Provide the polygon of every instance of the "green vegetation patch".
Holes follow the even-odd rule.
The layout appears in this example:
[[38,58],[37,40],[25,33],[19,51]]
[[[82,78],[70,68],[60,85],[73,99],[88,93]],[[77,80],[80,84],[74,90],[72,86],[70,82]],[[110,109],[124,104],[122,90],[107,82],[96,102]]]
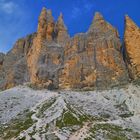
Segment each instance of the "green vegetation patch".
[[133,84],[139,86],[140,86],[140,78],[137,79],[132,81]]
[[133,116],[135,114],[131,112],[127,112],[129,113],[120,114],[119,116],[123,118],[127,118]]
[[47,140],[60,140],[57,136],[53,134],[48,134],[50,135],[46,135],[45,138]]
[[77,126],[82,126],[84,122],[86,122],[90,120],[90,116],[83,114],[77,110],[74,110],[71,106],[67,105],[67,107],[68,109],[64,111],[61,117],[62,118],[59,118],[56,122],[56,126],[61,129],[61,128],[66,127],[70,127],[75,126],[79,125]]
[[57,127],[61,129],[64,127],[68,127],[73,128],[73,126],[78,126],[82,127],[83,126],[85,122],[91,122],[89,123],[95,122],[106,121],[106,118],[101,117],[97,116],[93,116],[89,115],[86,114],[81,111],[77,110],[74,106],[74,108],[67,104],[67,110],[65,110],[62,114],[62,115],[58,120],[57,118],[56,125]]
[[78,118],[74,116],[70,111],[65,111],[67,112],[64,112],[61,119],[56,121],[56,126],[60,128],[60,129],[64,127],[67,127],[77,125],[81,125],[81,124],[80,120],[76,119]]
[[124,129],[121,127],[116,125],[110,124],[97,124],[95,125],[90,129],[91,135],[87,138],[84,140],[89,140],[93,138],[95,138],[96,140],[97,136],[100,136],[104,138],[104,139],[111,140],[130,140],[132,138],[137,140],[140,139],[140,134],[136,133],[138,132],[133,132],[133,130],[131,129]]
[[132,112],[130,112],[126,103],[126,100],[125,100],[120,104],[114,106],[123,112],[126,112],[119,115],[119,116],[123,118],[127,118],[133,116],[135,114]]
[[44,111],[45,111],[55,103],[56,99],[57,98],[52,98],[54,99],[49,99],[51,100],[47,101],[40,107],[39,108],[38,114],[36,116],[39,118],[44,117]]
[[21,132],[24,130],[26,130],[34,124],[34,122],[31,117],[34,113],[32,112],[27,112],[25,116],[21,118],[17,118],[11,121],[7,126],[7,127],[4,128],[4,127],[0,129],[0,137],[7,140],[8,139],[10,139],[14,137],[17,137],[20,133]]

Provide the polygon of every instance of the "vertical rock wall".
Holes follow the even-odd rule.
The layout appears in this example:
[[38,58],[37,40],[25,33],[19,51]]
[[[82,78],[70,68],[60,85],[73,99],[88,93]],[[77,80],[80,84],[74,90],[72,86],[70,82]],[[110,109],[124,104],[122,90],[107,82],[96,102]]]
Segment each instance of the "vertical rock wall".
[[10,88],[16,85],[23,84],[25,82],[29,81],[29,78],[27,64],[27,54],[31,48],[33,39],[35,35],[36,34],[33,34],[26,37],[27,38],[20,39],[16,42],[13,48],[5,55],[2,67],[2,77],[1,81],[0,86],[1,89],[5,89]]
[[[6,89],[26,82],[30,82],[38,87],[52,89],[60,88],[61,89],[106,89],[114,86],[121,85],[127,83],[129,78],[127,70],[120,51],[121,47],[118,31],[114,27],[104,20],[103,16],[99,13],[96,13],[93,21],[89,29],[86,33],[82,33],[78,34],[71,38],[68,33],[67,28],[64,23],[62,14],[59,16],[57,21],[54,21],[51,10],[47,10],[46,8],[43,8],[39,18],[37,32],[22,39],[18,40],[11,51],[7,53],[3,60],[0,54],[0,74],[2,75],[0,81],[0,88]],[[132,76],[133,77],[139,73],[139,62],[138,60],[139,56],[137,52],[139,48],[139,29],[131,22],[126,21],[126,25],[125,38],[125,42],[127,53],[127,65]],[[131,46],[134,42],[135,46],[134,50]],[[125,19],[128,20],[128,17]],[[135,37],[135,33],[137,34]],[[132,39],[132,43],[130,41]]]
[[140,78],[140,30],[138,26],[127,16],[125,18],[125,28],[124,41],[126,53],[126,61],[129,72],[130,78],[135,80],[139,78]]
[[58,19],[59,20],[55,22],[52,16],[51,10],[46,10],[44,7],[40,15],[39,20],[37,34],[33,42],[33,46],[29,53],[28,54],[28,66],[30,75],[30,79],[31,83],[35,84],[40,87],[47,87],[45,88],[52,86],[50,87],[58,88],[58,76],[59,70],[62,66],[63,62],[63,47],[64,47],[67,40],[69,40],[69,36],[67,32],[67,28],[66,28],[64,23],[62,13]]
[[63,88],[76,88],[95,89],[93,88],[99,89],[103,89],[117,85],[126,83],[128,79],[126,68],[121,55],[120,50],[121,45],[117,30],[110,25],[110,24],[105,21],[100,13],[96,13],[92,24],[90,27],[88,32],[84,34],[79,34],[73,37],[69,43],[65,46],[64,64],[64,68],[60,77],[60,87]]

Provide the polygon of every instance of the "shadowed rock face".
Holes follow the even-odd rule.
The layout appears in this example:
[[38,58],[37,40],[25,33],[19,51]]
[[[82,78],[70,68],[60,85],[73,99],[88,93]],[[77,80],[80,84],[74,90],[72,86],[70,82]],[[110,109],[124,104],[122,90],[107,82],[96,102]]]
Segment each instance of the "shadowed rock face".
[[3,72],[2,68],[5,55],[6,54],[0,53],[0,85],[3,78]]
[[5,54],[1,53],[0,54],[0,65],[2,65],[4,60]]
[[21,39],[17,42],[12,50],[7,54],[3,63],[3,67],[4,77],[2,81],[1,87],[8,88],[28,81],[37,86],[40,87],[52,89],[60,88],[61,89],[73,89],[77,88],[92,89],[104,89],[121,84],[125,84],[128,80],[128,76],[126,68],[120,52],[121,45],[118,33],[116,29],[106,22],[100,13],[96,13],[93,21],[89,29],[86,33],[77,34],[71,39],[68,33],[67,29],[64,23],[62,13],[56,22],[55,22],[51,12],[51,10],[47,10],[43,8],[39,18],[37,33],[29,36],[27,38]]
[[4,88],[5,89],[10,88],[14,86],[19,84],[23,84],[24,82],[28,81],[29,78],[28,74],[27,63],[26,56],[28,52],[32,45],[32,41],[35,35],[36,34],[31,34],[33,35],[30,35],[25,38],[19,39],[15,44],[11,51],[8,52],[5,56],[3,63],[2,69],[3,73],[2,72],[3,77],[0,82],[0,88]]
[[138,26],[127,16],[125,18],[125,29],[124,40],[126,52],[126,62],[128,67],[129,73],[131,78],[135,80],[139,78],[140,78],[140,30]]

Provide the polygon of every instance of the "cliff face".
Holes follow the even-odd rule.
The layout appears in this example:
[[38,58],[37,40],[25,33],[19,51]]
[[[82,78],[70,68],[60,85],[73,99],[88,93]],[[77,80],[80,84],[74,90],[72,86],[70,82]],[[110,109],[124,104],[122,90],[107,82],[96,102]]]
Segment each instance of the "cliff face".
[[5,55],[6,54],[0,53],[0,84],[1,86],[1,82],[3,78],[3,72],[2,68]]
[[36,86],[46,88],[53,89],[57,88],[64,89],[84,88],[85,89],[104,89],[121,84],[127,83],[128,79],[128,74],[123,60],[120,51],[121,45],[118,33],[118,31],[107,22],[104,19],[100,13],[96,13],[93,21],[88,31],[85,33],[75,35],[73,38],[70,38],[66,27],[64,23],[62,13],[56,22],[54,20],[52,15],[51,10],[46,10],[44,7],[39,17],[37,33],[29,36],[16,42],[14,47],[5,57],[2,67],[4,73],[1,82],[0,86],[4,88],[9,88],[16,85],[21,84],[25,82],[30,82]]
[[127,16],[125,18],[125,31],[124,40],[126,52],[126,61],[129,71],[130,77],[135,80],[139,78],[140,78],[140,30],[138,26]]
[[61,88],[86,88],[90,89],[95,88],[99,89],[104,88],[102,89],[107,88],[116,85],[121,84],[126,82],[128,78],[124,63],[120,52],[120,48],[121,46],[117,30],[110,25],[110,24],[105,21],[100,13],[96,13],[93,21],[91,26],[90,27],[88,32],[84,34],[79,34],[72,38],[70,42],[65,46],[64,51],[64,69],[63,69],[61,74],[60,75],[59,83]]
[[30,75],[30,79],[31,83],[35,84],[40,87],[49,87],[58,88],[58,72],[61,68],[63,63],[63,49],[67,41],[68,39],[69,41],[69,36],[67,32],[67,30],[64,24],[62,15],[59,17],[57,22],[54,22],[51,11],[44,8],[43,9],[39,18],[38,28],[37,32],[37,36],[34,38],[33,45],[32,49],[29,51],[27,60],[28,64],[29,71]]
[[27,65],[26,56],[32,45],[32,41],[35,35],[36,34],[33,34],[26,37],[27,38],[20,39],[16,42],[12,50],[10,51],[5,55],[2,67],[2,77],[0,81],[0,88],[5,89],[10,88],[14,86],[19,84],[23,84],[24,82],[28,81],[29,78],[28,73]]
[[6,54],[0,53],[0,71],[2,68],[4,59],[5,55]]

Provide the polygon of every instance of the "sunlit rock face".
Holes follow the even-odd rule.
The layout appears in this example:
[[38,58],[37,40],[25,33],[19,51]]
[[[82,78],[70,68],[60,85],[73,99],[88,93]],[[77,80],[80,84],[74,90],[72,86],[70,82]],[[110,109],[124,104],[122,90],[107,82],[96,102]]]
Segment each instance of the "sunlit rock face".
[[39,17],[37,32],[36,33],[25,38],[17,41],[14,47],[5,57],[2,68],[4,73],[2,82],[1,82],[0,86],[5,88],[9,88],[19,84],[23,84],[25,82],[30,82],[40,88],[57,89],[105,89],[121,84],[127,83],[128,79],[128,74],[123,60],[120,51],[121,45],[119,37],[118,32],[115,28],[105,21],[103,17],[100,13],[96,13],[93,21],[88,31],[85,33],[76,34],[74,37],[70,38],[67,29],[63,20],[63,16],[61,13],[56,22],[54,19],[51,10],[47,10],[46,8],[43,8]]
[[125,83],[127,81],[128,77],[124,63],[121,55],[120,50],[121,45],[117,30],[110,25],[110,24],[105,21],[100,13],[96,13],[93,21],[87,33],[82,34],[78,34],[71,39],[65,47],[64,50],[64,68],[60,77],[60,87],[65,88],[93,88],[102,89],[110,87],[116,85]]
[[125,18],[125,30],[124,39],[126,54],[126,61],[128,68],[130,77],[135,80],[139,78],[140,78],[140,30],[138,26],[127,16]]
[[28,54],[28,59],[27,59],[30,76],[30,79],[31,83],[35,84],[40,87],[44,87],[48,88],[49,87],[58,88],[59,83],[58,79],[59,71],[62,67],[63,63],[63,59],[64,53],[63,54],[65,44],[69,39],[70,38],[67,32],[67,29],[64,23],[62,13],[56,22],[54,20],[52,16],[51,10],[46,10],[44,7],[39,18],[38,28],[37,32],[37,36],[35,38],[33,42],[33,46],[29,53]]

